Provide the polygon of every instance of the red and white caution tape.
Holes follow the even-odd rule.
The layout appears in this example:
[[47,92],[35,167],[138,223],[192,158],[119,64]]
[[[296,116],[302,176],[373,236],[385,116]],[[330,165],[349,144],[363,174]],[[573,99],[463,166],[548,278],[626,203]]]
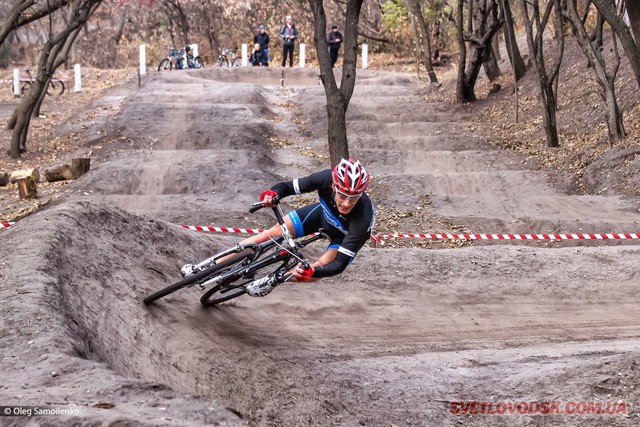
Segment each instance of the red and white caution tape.
[[182,225],[183,228],[195,231],[221,232],[224,233],[233,233],[254,234],[258,234],[265,230],[259,229],[232,228],[221,227],[199,226]]
[[[460,233],[393,233],[395,234],[372,235],[371,239],[382,244],[384,239],[396,239],[400,238],[419,239],[450,240],[562,240],[629,240],[640,239],[640,233],[599,233],[595,234],[591,233],[587,234],[583,233],[567,234],[482,234]],[[263,229],[254,229],[205,226],[182,225],[183,228],[195,231],[226,233],[258,234],[264,231]],[[13,222],[0,222],[0,228],[7,228],[16,223]]]
[[405,234],[399,233],[389,234],[378,236],[383,239],[400,238],[436,239],[453,240],[603,240],[620,239],[624,240],[629,239],[640,239],[640,233],[612,233],[590,234],[470,234],[464,233],[460,234],[454,233],[425,233],[419,234],[409,233]]

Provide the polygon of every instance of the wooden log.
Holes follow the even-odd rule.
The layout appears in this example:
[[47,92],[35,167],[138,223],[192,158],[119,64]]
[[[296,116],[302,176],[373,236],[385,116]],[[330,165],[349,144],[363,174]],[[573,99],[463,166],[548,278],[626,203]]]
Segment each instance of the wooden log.
[[10,173],[10,177],[9,179],[10,183],[14,183],[21,179],[28,177],[33,177],[37,183],[40,181],[40,174],[37,168],[33,168],[29,169],[17,170]]
[[73,178],[71,179],[76,179],[86,173],[90,170],[90,158],[73,158],[71,164],[70,168]]
[[6,172],[0,172],[0,186],[6,186],[9,182],[9,174]]
[[65,164],[60,166],[53,167],[45,170],[44,175],[47,181],[50,182],[73,179],[73,174],[69,165]]
[[19,196],[21,200],[25,200],[35,198],[37,198],[37,189],[36,180],[33,176],[29,176],[24,178],[19,179],[15,182],[17,182],[19,192]]

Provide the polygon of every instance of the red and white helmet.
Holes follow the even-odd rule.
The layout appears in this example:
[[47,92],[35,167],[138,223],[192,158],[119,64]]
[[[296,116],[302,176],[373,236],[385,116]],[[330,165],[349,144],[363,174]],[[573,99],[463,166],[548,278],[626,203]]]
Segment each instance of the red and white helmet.
[[340,162],[333,168],[332,173],[333,183],[336,190],[347,195],[359,195],[365,192],[370,180],[370,178],[364,167],[361,165],[360,161],[356,161],[350,158],[346,161],[343,157]]

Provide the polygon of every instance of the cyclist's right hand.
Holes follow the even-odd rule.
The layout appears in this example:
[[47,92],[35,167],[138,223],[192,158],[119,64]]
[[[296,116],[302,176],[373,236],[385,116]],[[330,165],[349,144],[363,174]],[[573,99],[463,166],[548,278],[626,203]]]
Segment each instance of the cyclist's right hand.
[[276,206],[277,202],[278,201],[273,199],[279,197],[278,193],[270,189],[265,191],[260,195],[260,199],[263,203],[263,207],[272,207]]

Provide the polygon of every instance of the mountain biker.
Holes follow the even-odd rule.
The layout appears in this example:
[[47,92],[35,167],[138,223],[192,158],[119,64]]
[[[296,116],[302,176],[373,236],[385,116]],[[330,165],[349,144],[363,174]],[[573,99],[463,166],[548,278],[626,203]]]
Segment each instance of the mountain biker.
[[[317,260],[309,265],[300,264],[291,271],[292,275],[290,281],[302,282],[337,275],[343,272],[370,237],[374,222],[374,205],[365,191],[371,179],[360,162],[350,159],[343,159],[332,169],[327,169],[293,181],[281,182],[262,193],[260,197],[264,207],[274,207],[274,197],[281,199],[290,195],[307,193],[317,191],[320,202],[291,211],[285,218],[285,223],[294,238],[314,233],[321,229],[330,237],[330,243],[324,254]],[[247,293],[252,296],[264,296],[273,290],[273,281],[257,280],[247,286]],[[240,243],[260,243],[281,235],[281,227],[277,225]]]

